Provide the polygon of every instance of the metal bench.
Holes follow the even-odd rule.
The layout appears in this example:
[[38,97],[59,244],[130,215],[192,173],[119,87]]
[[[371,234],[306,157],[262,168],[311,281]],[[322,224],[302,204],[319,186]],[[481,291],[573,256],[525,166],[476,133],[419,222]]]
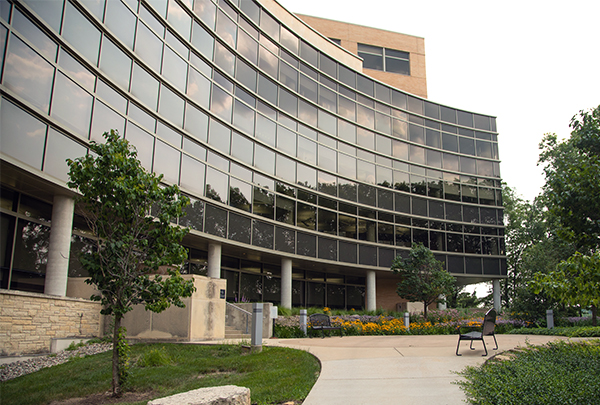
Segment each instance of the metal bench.
[[[332,326],[330,316],[323,314],[314,314],[309,316],[309,323],[311,331],[316,330],[320,330],[323,338],[324,338],[324,330],[340,330],[340,337],[344,336],[343,335],[343,331],[341,326]],[[312,334],[309,333],[309,337],[312,338]]]
[[470,350],[476,350],[471,346],[474,340],[481,340],[485,351],[485,354],[481,356],[487,356],[488,354],[484,339],[484,336],[493,336],[496,346],[493,350],[498,350],[498,344],[496,339],[494,330],[497,313],[496,315],[496,310],[493,308],[486,313],[483,323],[481,326],[481,331],[475,331],[469,332],[465,334],[460,334],[460,326],[459,329],[459,338],[456,351],[456,355],[460,357],[459,350],[460,342],[463,340],[470,340]]

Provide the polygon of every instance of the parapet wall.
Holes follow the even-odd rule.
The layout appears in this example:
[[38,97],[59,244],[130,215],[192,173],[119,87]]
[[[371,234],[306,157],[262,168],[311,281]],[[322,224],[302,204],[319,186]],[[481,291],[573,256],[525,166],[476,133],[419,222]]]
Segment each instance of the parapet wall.
[[84,299],[52,296],[36,293],[5,290],[0,290],[0,355],[14,355],[50,352],[52,338],[83,337],[97,337],[101,335],[103,317],[100,313],[101,307],[100,303]]

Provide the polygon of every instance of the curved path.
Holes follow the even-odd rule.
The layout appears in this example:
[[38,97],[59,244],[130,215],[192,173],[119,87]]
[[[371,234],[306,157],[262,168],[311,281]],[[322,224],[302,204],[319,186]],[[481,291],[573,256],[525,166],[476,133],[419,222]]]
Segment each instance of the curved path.
[[465,403],[465,396],[458,386],[452,383],[460,378],[453,372],[463,370],[466,366],[480,364],[497,353],[530,343],[534,345],[544,344],[549,341],[564,338],[552,336],[510,335],[496,335],[499,346],[498,352],[492,350],[495,345],[492,337],[486,337],[488,357],[482,357],[484,351],[481,342],[473,342],[474,350],[469,350],[469,342],[462,341],[460,349],[461,357],[455,355],[458,335],[433,335],[431,336],[358,336],[303,339],[264,339],[264,345],[290,347],[308,351],[316,356],[322,363],[321,375],[302,405],[333,405],[392,404],[411,405],[416,404],[457,405]]

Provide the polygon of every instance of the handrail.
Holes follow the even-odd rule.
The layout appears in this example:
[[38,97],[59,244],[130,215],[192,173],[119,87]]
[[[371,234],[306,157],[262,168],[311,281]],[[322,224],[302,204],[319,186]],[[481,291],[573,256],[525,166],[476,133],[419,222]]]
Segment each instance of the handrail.
[[235,316],[234,314],[236,310],[241,316],[245,318],[245,333],[248,334],[249,330],[250,323],[252,319],[252,313],[249,312],[231,303],[226,302],[226,317],[229,325],[235,327]]

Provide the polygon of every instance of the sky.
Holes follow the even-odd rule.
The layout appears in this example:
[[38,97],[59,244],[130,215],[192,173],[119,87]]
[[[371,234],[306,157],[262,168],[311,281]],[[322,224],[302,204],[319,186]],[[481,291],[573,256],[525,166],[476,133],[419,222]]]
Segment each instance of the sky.
[[425,46],[428,99],[448,106],[497,117],[502,179],[524,198],[530,201],[539,194],[544,183],[542,168],[537,165],[540,141],[546,133],[556,133],[560,139],[568,137],[570,119],[581,110],[588,110],[600,104],[600,0],[545,1],[519,0],[492,1],[402,0],[277,0],[289,11],[423,37]]

